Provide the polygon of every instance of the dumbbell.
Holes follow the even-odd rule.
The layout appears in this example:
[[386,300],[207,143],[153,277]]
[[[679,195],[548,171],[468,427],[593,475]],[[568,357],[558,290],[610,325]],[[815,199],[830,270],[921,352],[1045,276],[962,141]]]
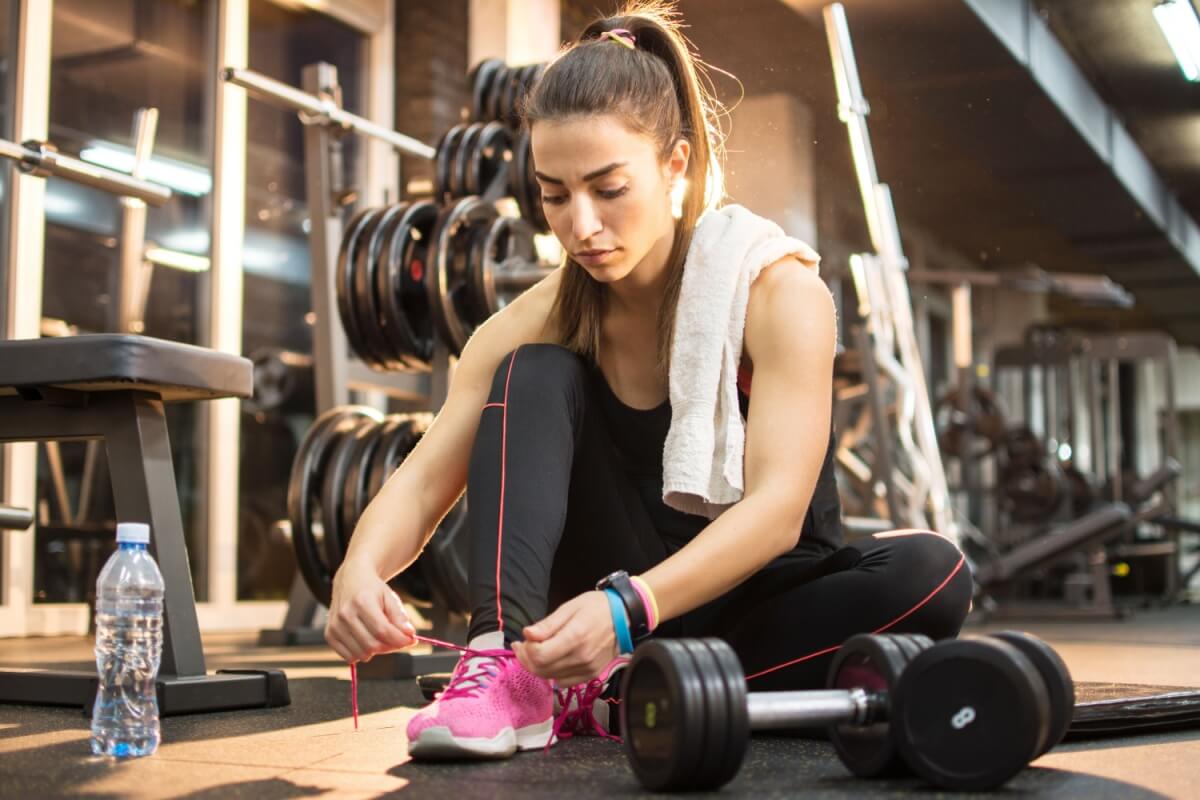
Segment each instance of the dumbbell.
[[653,790],[714,789],[734,778],[744,757],[751,730],[826,727],[842,763],[861,778],[901,773],[906,765],[933,784],[953,791],[997,788],[1060,740],[1072,713],[1073,689],[1065,666],[1049,646],[1024,634],[1006,632],[997,636],[945,641],[935,645],[924,636],[858,635],[847,640],[835,655],[825,690],[748,693],[740,663],[730,646],[718,639],[655,639],[638,648],[622,681],[621,733],[629,762],[642,784]]

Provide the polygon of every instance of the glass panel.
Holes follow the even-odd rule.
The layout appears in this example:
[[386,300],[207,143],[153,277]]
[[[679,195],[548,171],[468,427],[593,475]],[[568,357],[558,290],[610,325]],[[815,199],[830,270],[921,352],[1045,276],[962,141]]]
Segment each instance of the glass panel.
[[[304,179],[303,127],[294,114],[253,99],[249,102],[245,241],[243,254],[245,307],[242,348],[248,357],[272,361],[289,376],[277,385],[294,387],[271,402],[258,393],[270,408],[247,403],[242,419],[239,521],[238,599],[284,599],[296,567],[290,542],[273,527],[276,521],[286,518],[286,492],[292,457],[314,414],[315,400],[311,378],[310,265],[307,235],[309,228]],[[360,33],[321,14],[283,8],[265,0],[251,0],[249,68],[299,89],[304,66],[321,61],[336,65],[345,109],[363,114],[367,38]],[[348,188],[361,185],[363,171],[361,142],[354,135],[343,140],[343,185]]]
[[[123,326],[117,317],[122,275],[120,260],[121,201],[109,194],[53,178],[47,180],[43,335],[132,330],[163,339],[203,345],[206,335],[212,151],[215,3],[195,0],[58,0],[54,5],[49,139],[63,152],[114,169],[130,169],[134,112],[140,107],[153,106],[159,111],[156,139],[147,177],[170,186],[176,194],[164,207],[147,209],[146,252],[165,250],[174,267],[134,265],[131,278],[145,286],[144,303]],[[71,443],[39,448],[39,503],[35,595],[41,601],[82,601],[93,592],[95,574],[113,545],[114,511],[103,448]],[[194,403],[167,406],[168,425],[186,539],[198,598],[204,599],[207,562],[204,471],[205,446],[202,419]]]

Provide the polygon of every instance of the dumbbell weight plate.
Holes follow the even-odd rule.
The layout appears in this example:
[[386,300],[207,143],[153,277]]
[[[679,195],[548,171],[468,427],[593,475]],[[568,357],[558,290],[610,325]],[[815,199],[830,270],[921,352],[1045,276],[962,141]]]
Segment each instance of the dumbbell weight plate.
[[621,737],[632,768],[644,787],[657,791],[686,786],[696,771],[703,741],[704,701],[701,678],[683,644],[672,639],[653,639],[637,648],[622,681]]
[[710,782],[706,785],[715,789],[728,783],[739,772],[750,738],[750,726],[748,710],[747,685],[740,661],[731,646],[723,640],[712,638],[700,639],[709,649],[717,663],[717,673],[724,685],[726,700],[726,740],[728,745],[724,753],[718,758],[712,771],[709,775]]
[[345,546],[350,532],[342,530],[342,494],[351,459],[360,440],[371,433],[382,419],[382,415],[372,409],[373,413],[364,415],[353,428],[345,433],[333,449],[324,473],[321,488],[321,515],[324,531],[324,549],[331,576],[335,575],[345,555]]
[[341,406],[329,410],[317,418],[302,440],[294,457],[288,485],[287,506],[298,569],[316,598],[325,605],[329,606],[333,574],[318,547],[314,533],[315,507],[323,480],[325,468],[333,449],[344,434],[358,425],[363,415],[374,410],[358,406]]
[[472,96],[471,120],[477,122],[485,120],[487,94],[492,82],[504,66],[503,59],[491,58],[478,62],[470,74],[468,84],[471,88]]
[[352,296],[350,279],[359,247],[365,234],[369,232],[371,225],[382,210],[377,208],[368,208],[360,211],[354,216],[344,230],[339,250],[335,274],[335,290],[339,315],[344,330],[351,348],[357,353],[362,354],[362,345],[357,326],[358,321],[352,307]]
[[459,124],[451,128],[440,140],[436,149],[434,170],[435,186],[433,200],[440,205],[448,204],[453,198],[453,174],[458,148],[468,126],[464,124]]
[[[899,644],[888,636],[864,634],[849,638],[835,654],[827,681],[828,689],[850,689],[861,688],[871,692],[891,693],[907,663],[907,657]],[[867,725],[847,725],[829,726],[829,736],[842,762],[857,776],[867,778],[900,775],[906,772],[904,762],[892,741],[887,721]]]
[[410,205],[398,225],[389,244],[383,268],[376,275],[376,289],[382,312],[381,318],[386,336],[394,343],[394,347],[408,354],[406,362],[413,369],[427,369],[433,355],[436,334],[430,308],[426,285],[428,264],[428,246],[439,212],[438,204],[431,202],[421,202]]
[[988,634],[989,638],[994,638],[1008,643],[1020,650],[1032,663],[1042,677],[1046,686],[1050,705],[1049,736],[1038,754],[1040,756],[1060,743],[1068,730],[1073,716],[1076,698],[1074,684],[1068,668],[1059,654],[1042,640],[1021,631],[1001,631]]
[[942,788],[964,791],[983,791],[999,787],[1027,765],[1038,754],[1049,736],[1049,700],[1044,681],[1028,658],[1009,643],[989,638],[944,641],[917,656],[905,669],[891,696],[891,723],[894,741],[910,767],[926,780]]
[[387,253],[385,246],[407,207],[404,203],[389,206],[383,209],[369,233],[365,235],[359,246],[351,282],[353,307],[363,345],[370,354],[369,359],[364,359],[368,364],[380,369],[399,369],[405,366],[392,349],[391,344],[383,332],[380,320],[380,310],[374,288],[376,274]]
[[728,751],[739,746],[744,751],[749,739],[738,742],[731,741],[729,737],[729,721],[728,694],[718,663],[707,645],[696,639],[680,639],[691,658],[698,675],[702,676],[701,687],[703,698],[703,711],[699,724],[702,729],[702,745],[698,753],[699,759],[687,785],[679,788],[694,789],[707,789],[716,787]]

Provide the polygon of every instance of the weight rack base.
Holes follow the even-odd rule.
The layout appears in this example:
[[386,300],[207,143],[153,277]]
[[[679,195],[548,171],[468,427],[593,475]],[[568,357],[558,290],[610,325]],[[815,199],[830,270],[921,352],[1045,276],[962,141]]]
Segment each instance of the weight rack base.
[[298,628],[264,629],[259,632],[257,646],[272,647],[308,646],[326,644],[323,629],[312,627],[302,627]]
[[452,671],[459,659],[460,654],[456,651],[439,650],[431,653],[416,654],[404,652],[386,654],[374,657],[370,661],[358,664],[357,673],[358,677],[371,680],[406,679],[413,678],[420,674],[435,672],[447,672]]
[[[266,669],[262,670],[229,670],[207,675],[190,677],[160,676],[156,682],[160,716],[167,716],[244,709],[288,706],[290,702],[286,674],[280,670]],[[0,670],[0,703],[11,704],[78,707],[90,715],[98,684],[97,673],[86,671]]]

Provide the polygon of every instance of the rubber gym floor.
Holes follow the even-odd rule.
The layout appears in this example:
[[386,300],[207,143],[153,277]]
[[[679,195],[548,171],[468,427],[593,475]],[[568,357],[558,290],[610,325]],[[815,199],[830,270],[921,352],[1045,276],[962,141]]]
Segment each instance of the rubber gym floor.
[[[547,753],[524,753],[504,762],[419,765],[406,758],[405,722],[423,702],[412,681],[360,682],[360,729],[355,732],[350,715],[349,671],[326,648],[256,648],[252,633],[205,636],[209,668],[273,666],[287,670],[293,704],[286,708],[164,718],[162,745],[155,756],[119,764],[91,756],[88,746],[88,720],[79,710],[23,706],[0,706],[0,798],[217,798],[382,797],[530,798],[644,796],[618,744],[590,737],[565,740]],[[1087,696],[1111,691],[1110,683],[1200,688],[1200,604],[1137,612],[1123,621],[970,624],[964,634],[1015,627],[1040,635],[1059,650]],[[1064,743],[1015,778],[997,796],[1119,798],[1200,797],[1200,728],[1145,736]],[[718,794],[725,797],[784,797],[853,798],[935,794],[916,779],[865,782],[849,776],[826,741],[756,734],[739,775]],[[25,667],[89,668],[91,641],[81,638],[0,640],[0,668]]]

